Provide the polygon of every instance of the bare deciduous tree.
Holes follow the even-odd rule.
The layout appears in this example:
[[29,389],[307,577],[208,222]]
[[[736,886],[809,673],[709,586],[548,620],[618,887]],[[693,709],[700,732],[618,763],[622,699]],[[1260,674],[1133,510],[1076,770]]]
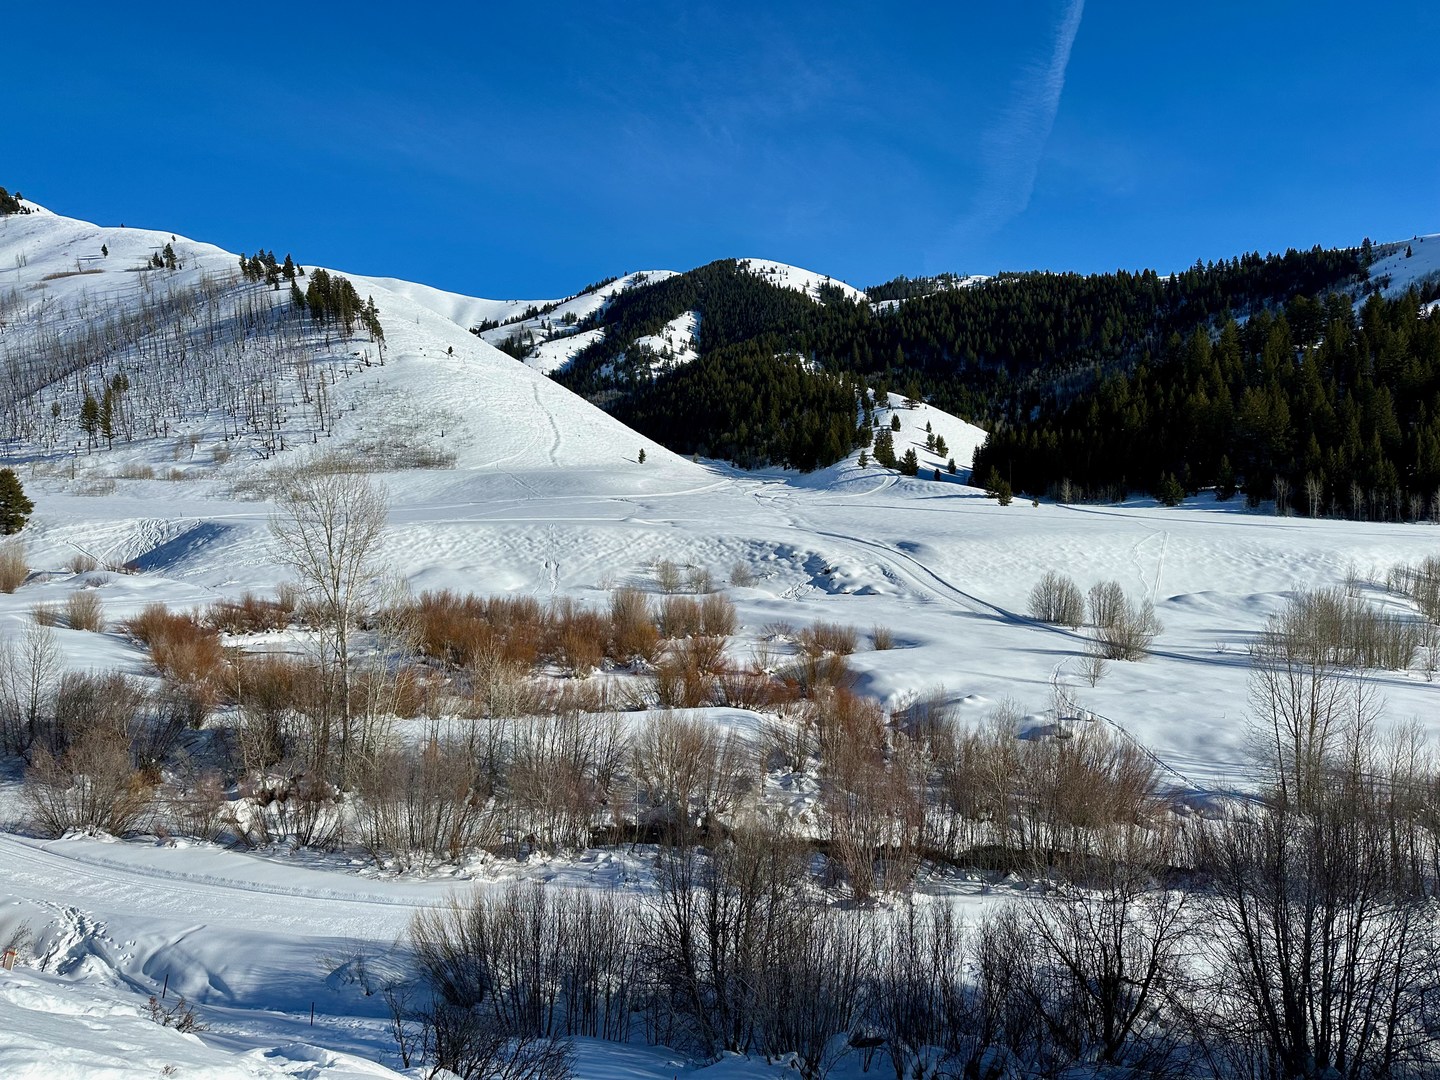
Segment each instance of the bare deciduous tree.
[[329,702],[319,746],[323,761],[336,734],[330,728],[331,717],[338,723],[338,774],[342,785],[347,781],[352,737],[350,690],[352,633],[359,617],[369,611],[375,600],[380,540],[386,525],[388,505],[385,495],[362,474],[337,472],[309,472],[294,476],[284,491],[270,525],[277,559],[295,572],[319,624],[316,628],[322,670],[326,673]]

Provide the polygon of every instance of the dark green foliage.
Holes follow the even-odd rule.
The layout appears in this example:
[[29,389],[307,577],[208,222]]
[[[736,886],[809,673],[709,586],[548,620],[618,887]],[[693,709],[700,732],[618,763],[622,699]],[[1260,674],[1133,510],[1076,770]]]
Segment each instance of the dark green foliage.
[[644,464],[646,460],[646,451],[642,447],[638,453],[638,463]]
[[892,420],[890,426],[892,432],[899,432],[901,429],[901,421],[897,413],[892,415]]
[[89,445],[93,446],[100,424],[100,405],[87,387],[80,413],[80,424],[87,436]]
[[0,186],[0,216],[18,213],[24,213],[28,212],[19,200],[19,192],[14,197],[4,188]]
[[812,371],[796,360],[776,356],[773,343],[763,339],[756,344],[717,349],[682,367],[665,370],[653,377],[644,390],[617,402],[612,409],[623,422],[678,453],[722,457],[748,468],[776,464],[808,471],[838,460],[860,444],[856,424],[859,390],[849,379]]
[[1156,488],[1155,495],[1158,501],[1164,506],[1171,507],[1179,505],[1185,497],[1185,490],[1173,473],[1166,473]]
[[1001,480],[997,485],[994,495],[999,505],[1004,506],[1010,505],[1013,500],[1013,490],[1009,481]]
[[867,298],[873,302],[897,301],[908,300],[929,295],[943,289],[958,287],[959,279],[955,274],[942,273],[934,277],[924,277],[912,279],[902,275],[880,285],[872,286],[865,290]]
[[894,449],[892,432],[887,429],[883,429],[875,435],[873,449],[874,457],[877,464],[887,468],[895,468],[897,463]]
[[34,508],[33,503],[25,494],[17,474],[10,468],[0,469],[0,535],[11,535],[20,531],[25,525]]
[[908,476],[918,476],[919,467],[918,458],[913,447],[906,449],[905,453],[901,458],[899,467],[902,474]]
[[[1019,487],[1045,486],[1067,475],[1054,472],[1090,425],[1087,410],[1112,405],[1120,386],[1142,378],[1150,383],[1173,339],[1188,343],[1198,329],[1205,338],[1232,313],[1247,316],[1246,340],[1257,322],[1273,325],[1272,311],[1285,304],[1297,347],[1319,341],[1332,314],[1322,301],[1307,298],[1361,277],[1359,251],[1314,249],[1267,256],[1252,254],[1163,277],[1151,271],[1086,276],[1048,273],[1012,274],[968,288],[918,286],[900,279],[875,293],[907,298],[894,310],[848,300],[839,288],[822,289],[822,302],[773,284],[727,260],[621,294],[583,325],[605,328],[605,337],[582,351],[556,379],[623,418],[644,418],[658,439],[663,428],[682,437],[696,425],[711,426],[703,411],[676,398],[671,388],[684,377],[655,373],[654,357],[632,344],[688,310],[700,312],[700,357],[736,357],[736,377],[747,384],[756,378],[755,360],[782,357],[812,378],[825,371],[874,388],[877,403],[889,388],[983,423],[996,433],[995,453],[1006,453],[1033,437],[1041,450],[1022,445],[1012,481]],[[779,459],[786,433],[769,430],[791,419],[766,399],[762,408],[733,407],[715,427],[687,439],[723,456],[735,445],[743,463]],[[855,404],[835,395],[832,412],[822,419],[813,403],[801,414],[810,432],[784,459],[829,464],[855,443],[840,430],[856,425]],[[1213,478],[1218,453],[1195,469],[1165,460],[1145,461],[1145,475],[1132,477],[1082,462],[1109,489],[1152,486],[1168,470],[1191,490]],[[1241,430],[1238,399],[1229,404],[1232,426],[1219,443],[1241,434],[1265,452],[1265,432],[1284,426],[1272,395],[1251,403],[1251,427]],[[1151,417],[1137,408],[1106,442],[1141,441]],[[713,369],[690,377],[717,386],[727,375]],[[764,381],[792,386],[796,376],[778,372]],[[1251,483],[1270,483],[1272,477],[1241,471]],[[1212,397],[1207,400],[1219,419],[1226,406]],[[1233,369],[1222,366],[1222,381],[1231,389]],[[1202,409],[1190,426],[1211,419]]]
[[1283,312],[1257,312],[1243,327],[1230,320],[1214,336],[1202,329],[1171,337],[1156,358],[1140,363],[1132,373],[1114,373],[1064,405],[1042,409],[1033,423],[996,428],[976,456],[977,469],[1004,463],[1021,491],[1044,492],[1064,479],[1091,493],[1160,485],[1163,477],[1190,491],[1212,486],[1222,500],[1241,490],[1253,507],[1285,490],[1293,512],[1397,521],[1430,514],[1440,483],[1440,319],[1419,317],[1422,294],[1413,292],[1390,301],[1372,294],[1357,317],[1345,296],[1294,297]]

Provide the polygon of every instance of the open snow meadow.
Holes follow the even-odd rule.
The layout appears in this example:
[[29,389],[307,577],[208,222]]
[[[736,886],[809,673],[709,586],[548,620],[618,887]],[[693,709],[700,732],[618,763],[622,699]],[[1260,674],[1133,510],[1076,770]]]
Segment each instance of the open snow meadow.
[[[24,582],[0,598],[0,630],[16,672],[39,649],[53,657],[42,678],[119,672],[158,694],[169,684],[132,624],[157,604],[178,614],[294,594],[297,572],[274,536],[291,484],[308,475],[361,476],[383,500],[383,525],[361,575],[388,604],[440,593],[523,600],[578,623],[636,593],[656,612],[680,598],[728,600],[703,693],[666,690],[664,645],[633,661],[568,645],[528,671],[554,694],[587,695],[618,740],[640,740],[659,715],[702,724],[750,762],[747,796],[784,818],[790,835],[833,843],[825,774],[775,734],[803,714],[819,657],[839,658],[844,690],[891,727],[939,722],[959,732],[984,730],[1002,715],[1025,746],[1080,741],[1102,728],[1111,746],[1142,748],[1167,816],[1177,822],[1226,813],[1264,782],[1254,751],[1251,647],[1297,595],[1333,588],[1400,622],[1421,620],[1390,574],[1437,552],[1436,526],[1285,517],[1202,493],[1170,508],[1142,498],[1118,504],[1000,503],[972,484],[968,464],[985,433],[955,416],[892,393],[875,414],[921,462],[916,478],[849,457],[817,472],[754,471],[669,453],[547,378],[578,346],[564,331],[642,274],[560,302],[475,300],[393,280],[345,275],[377,311],[384,342],[362,333],[279,328],[290,286],[242,279],[236,254],[171,234],[91,225],[39,209],[0,219],[0,360],[9,381],[0,446],[36,507],[23,539]],[[19,962],[0,973],[0,1076],[370,1078],[429,1073],[403,1060],[387,990],[405,982],[411,917],[457,896],[529,882],[646,903],[657,895],[655,836],[640,829],[640,784],[618,754],[613,792],[631,785],[632,823],[614,796],[593,807],[584,829],[613,828],[605,843],[543,843],[539,826],[448,858],[393,859],[341,829],[321,843],[263,817],[254,784],[226,783],[209,840],[145,816],[123,838],[83,828],[45,836],[13,755],[0,788],[0,943],[14,941]],[[1069,577],[1081,592],[1114,581],[1137,609],[1149,602],[1159,629],[1136,660],[1097,658],[1092,626],[1036,619],[1031,594],[1047,571]],[[577,1038],[574,1071],[581,1077],[795,1076],[787,1055],[726,1056],[716,1065],[643,1037],[638,1022],[629,1041]],[[1039,890],[1040,876],[948,864],[925,844],[909,872],[917,906],[953,908],[965,919]],[[1375,696],[1378,731],[1414,726],[1440,737],[1433,636],[1402,667],[1366,669],[1354,689]],[[452,672],[416,663],[423,705],[375,708],[374,745],[438,746],[468,720],[446,703]],[[219,688],[149,778],[168,791],[236,751],[222,732],[243,710]],[[301,661],[325,644],[299,617],[255,632],[221,631],[221,650]],[[837,909],[900,906],[894,892],[817,875],[816,886]],[[395,658],[368,611],[346,646],[368,672]],[[84,399],[123,372],[108,436],[83,430]],[[695,352],[696,320],[682,316],[650,345],[680,364]],[[758,260],[750,271],[814,295],[819,276]],[[491,344],[524,331],[545,337],[538,356],[521,363]],[[859,1048],[838,1058],[832,1077],[891,1067]],[[728,688],[744,674],[786,689],[750,694]],[[1404,271],[1430,273],[1440,243],[1428,243]],[[712,808],[718,820],[741,812],[737,800]]]

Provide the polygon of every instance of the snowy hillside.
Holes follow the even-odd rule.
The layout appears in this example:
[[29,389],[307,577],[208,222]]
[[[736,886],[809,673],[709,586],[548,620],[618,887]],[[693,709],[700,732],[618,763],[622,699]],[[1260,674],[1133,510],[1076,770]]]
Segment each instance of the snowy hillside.
[[865,301],[863,292],[846,283],[812,271],[770,260],[749,258],[738,260],[741,269],[757,276],[776,286],[802,292],[819,300],[821,287],[828,286],[839,288],[846,297],[855,301]]
[[[625,290],[658,282],[675,275],[673,271],[658,270],[631,273],[595,288],[588,289],[574,296],[557,300],[516,303],[508,307],[506,314],[481,315],[466,324],[474,328],[489,318],[501,324],[482,331],[480,337],[497,346],[508,340],[525,344],[528,350],[524,363],[545,375],[566,364],[576,353],[603,335],[603,330],[577,331],[576,324],[601,312],[617,295]],[[480,312],[488,301],[477,301],[476,313]]]
[[[160,686],[153,657],[122,624],[156,602],[181,611],[252,593],[270,600],[293,580],[270,536],[280,480],[306,462],[370,476],[389,500],[378,562],[412,594],[439,589],[534,602],[536,610],[607,613],[627,585],[658,608],[686,589],[733,604],[735,627],[717,637],[723,671],[777,681],[806,666],[806,642],[827,626],[854,629],[845,682],[889,721],[928,702],[968,732],[1011,702],[1025,746],[1051,747],[1062,715],[1094,715],[1097,727],[1154,752],[1166,807],[1209,810],[1259,782],[1250,747],[1249,648],[1270,617],[1303,590],[1338,587],[1387,613],[1415,622],[1416,605],[1386,590],[1387,571],[1435,551],[1434,526],[1277,517],[1205,495],[1168,509],[1142,498],[1117,505],[999,504],[968,483],[968,465],[985,432],[927,404],[908,410],[896,394],[875,411],[899,453],[915,448],[922,472],[910,479],[850,456],[816,473],[751,472],[671,454],[491,345],[516,331],[552,335],[534,366],[563,364],[565,316],[586,317],[637,275],[476,337],[469,327],[545,304],[478,300],[386,278],[350,278],[378,308],[385,344],[286,320],[287,292],[240,280],[237,254],[166,233],[96,226],[40,211],[0,220],[0,350],[15,403],[4,452],[36,506],[23,536],[28,575],[13,593],[0,593],[0,641],[32,641],[36,617],[92,597],[102,613],[95,631],[60,623],[48,633],[68,672],[123,671]],[[16,970],[0,973],[0,1072],[5,1076],[303,1076],[323,1080],[405,1075],[381,993],[411,915],[460,890],[530,880],[647,901],[655,896],[654,851],[639,841],[551,853],[524,839],[405,869],[357,843],[309,844],[290,832],[244,851],[158,829],[125,840],[75,835],[46,842],[32,833],[17,764],[0,781],[0,855],[7,866],[0,943],[30,929]],[[830,819],[814,763],[774,764],[776,734],[803,702],[660,706],[656,661],[545,667],[541,674],[577,697],[592,692],[626,736],[661,715],[696,719],[752,745],[756,792],[804,838],[818,837]],[[1113,580],[1132,598],[1151,601],[1162,626],[1144,660],[1092,665],[1089,630],[1035,621],[1030,592],[1047,570],[1071,576],[1081,590]],[[781,1066],[727,1056],[708,1069],[637,1037],[629,1043],[576,1042],[580,1077],[795,1076]],[[1385,699],[1381,729],[1413,721],[1437,737],[1433,646],[1407,667],[1366,672],[1366,685]],[[989,905],[1026,889],[935,861],[915,875],[922,904]],[[451,712],[439,695],[388,733],[413,748],[450,731],[479,732],[496,714]],[[86,439],[81,399],[125,374],[136,430]],[[24,364],[36,346],[60,363],[94,326],[116,329],[95,358],[50,383]],[[314,635],[299,622],[262,633],[225,635],[224,647],[303,657]],[[207,1029],[186,1035],[151,1021],[148,998],[192,1004]],[[220,701],[183,745],[210,754],[240,710]],[[753,259],[749,271],[814,296],[829,278]],[[690,356],[698,327],[687,314],[648,345]],[[1440,264],[1440,239],[1428,238],[1407,261],[1406,273]],[[638,781],[604,808],[618,818],[638,804]],[[861,1055],[851,1054],[831,1076],[860,1077]],[[252,794],[238,782],[221,793],[232,810]],[[177,267],[142,270],[171,243]],[[484,656],[463,673],[432,671],[434,679],[480,677]],[[226,339],[224,326],[242,318],[251,332]],[[927,435],[944,438],[947,454],[927,450]],[[140,312],[165,318],[135,330]],[[218,346],[193,336],[213,326]]]
[[1424,283],[1434,283],[1440,279],[1440,233],[1423,236],[1417,236],[1409,240],[1376,245],[1376,260],[1369,269],[1371,280],[1382,283],[1384,294],[1388,296],[1401,295],[1413,285]]

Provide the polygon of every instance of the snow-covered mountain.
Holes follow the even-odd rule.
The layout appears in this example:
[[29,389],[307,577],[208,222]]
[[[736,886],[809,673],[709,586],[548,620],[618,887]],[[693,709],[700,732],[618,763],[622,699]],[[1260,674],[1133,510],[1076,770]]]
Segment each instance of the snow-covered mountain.
[[[82,592],[99,598],[103,630],[53,629],[67,670],[121,670],[153,680],[148,656],[119,625],[153,602],[184,609],[252,591],[269,597],[288,579],[268,536],[277,472],[324,455],[370,472],[389,495],[383,561],[412,591],[441,588],[605,608],[617,584],[655,592],[662,563],[706,572],[735,606],[739,625],[725,649],[737,663],[794,653],[799,629],[829,622],[855,627],[854,686],[891,713],[931,698],[969,726],[1011,701],[1032,732],[1053,721],[1056,700],[1092,711],[1155,752],[1176,802],[1202,806],[1254,781],[1247,745],[1247,645],[1296,590],[1345,584],[1408,618],[1413,609],[1382,590],[1388,568],[1434,551],[1433,527],[1275,517],[1198,497],[1170,510],[1143,499],[1105,507],[995,502],[967,483],[969,458],[985,432],[941,410],[892,396],[877,409],[900,454],[915,448],[923,469],[915,479],[859,463],[859,451],[816,473],[743,470],[671,454],[491,344],[520,329],[547,333],[641,282],[635,274],[508,324],[548,301],[486,301],[386,278],[347,277],[378,309],[385,342],[295,329],[286,320],[287,290],[240,280],[237,254],[166,232],[94,226],[41,210],[0,219],[0,367],[13,408],[2,451],[37,506],[23,535],[30,578],[0,601],[0,640],[23,641],[37,607],[55,611]],[[646,856],[628,847],[525,859],[472,857],[424,875],[382,871],[360,851],[330,853],[283,845],[248,853],[171,836],[125,841],[76,835],[48,842],[13,831],[0,837],[7,877],[0,903],[0,944],[27,923],[33,939],[15,971],[0,972],[0,1075],[309,1077],[324,1080],[401,1074],[385,1008],[364,972],[384,969],[412,912],[466,889],[525,879],[648,896]],[[1029,618],[1029,592],[1047,569],[1070,575],[1082,589],[1107,580],[1154,604],[1163,626],[1150,656],[1088,679],[1086,634]],[[697,1070],[663,1049],[580,1041],[579,1076],[668,1077]],[[1413,719],[1435,729],[1433,670],[1370,672],[1369,685],[1387,699],[1383,724]],[[88,439],[80,423],[85,389],[97,395],[122,373],[131,431]],[[764,789],[805,829],[821,818],[818,781],[799,771],[763,777]],[[981,906],[997,899],[989,883],[936,868],[921,886],[929,901]],[[1396,288],[1440,264],[1440,240],[1428,237],[1377,262]],[[148,997],[183,993],[210,1028],[187,1036],[150,1021]],[[773,716],[749,708],[709,707],[694,713],[756,741]],[[753,259],[749,271],[816,296],[828,278]],[[13,828],[25,815],[15,770],[0,778],[0,817]],[[745,1078],[783,1074],[781,1067],[727,1058],[712,1075]],[[695,327],[679,321],[654,344],[681,356]],[[645,716],[617,691],[611,701],[627,726]],[[624,686],[630,672],[593,671],[590,684]],[[77,569],[76,554],[140,572]],[[300,634],[280,631],[264,647],[298,650]],[[169,244],[178,266],[143,270]],[[51,383],[32,360],[70,365]],[[831,1075],[860,1076],[855,1058]],[[424,739],[428,716],[403,732]],[[948,455],[926,450],[938,434]]]

